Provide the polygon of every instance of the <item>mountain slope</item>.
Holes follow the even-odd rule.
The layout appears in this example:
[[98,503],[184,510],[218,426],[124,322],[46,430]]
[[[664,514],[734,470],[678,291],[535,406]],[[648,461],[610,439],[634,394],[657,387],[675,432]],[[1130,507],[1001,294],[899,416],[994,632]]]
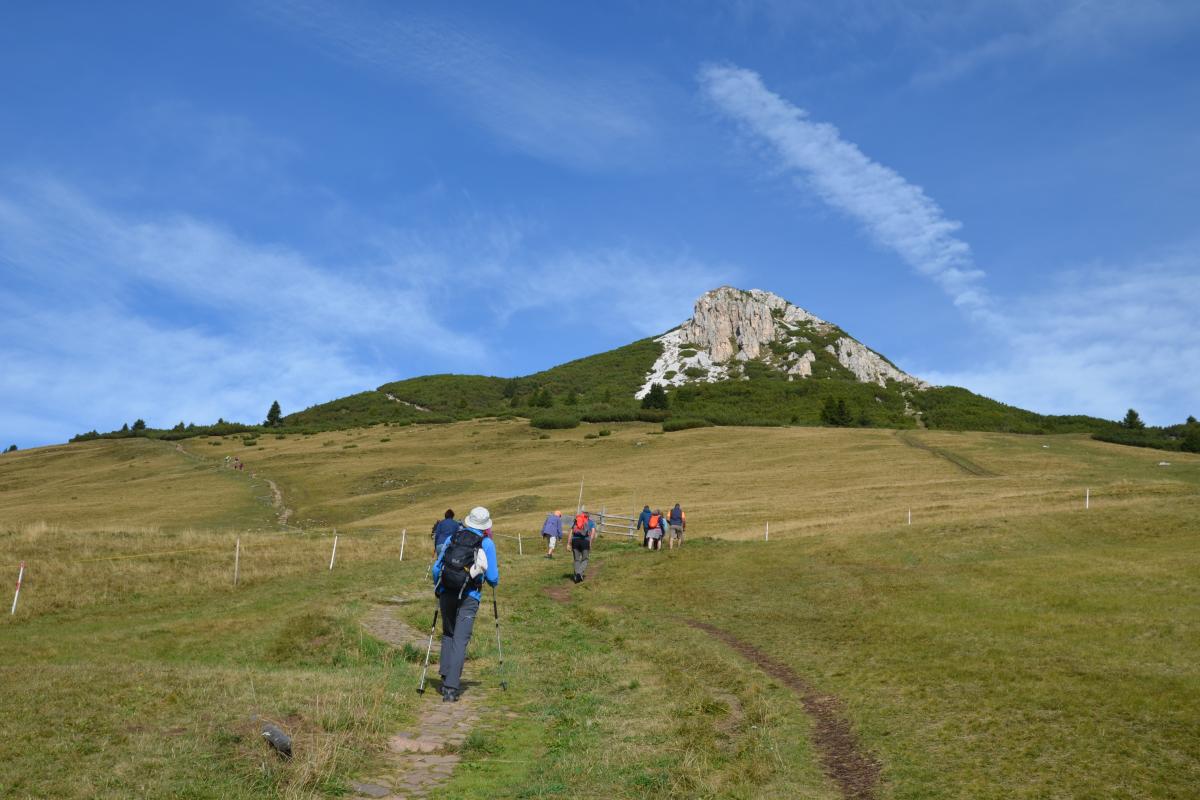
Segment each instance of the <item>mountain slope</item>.
[[[572,427],[580,421],[671,421],[671,429],[701,425],[827,425],[904,428],[920,427],[1026,433],[1088,432],[1109,437],[1129,434],[1117,423],[1092,417],[1042,415],[1006,405],[957,387],[934,387],[912,375],[833,324],[769,292],[721,286],[698,298],[692,317],[663,334],[522,377],[440,374],[406,379],[313,406],[282,418],[283,428],[294,432],[352,428],[375,424],[443,423],[486,416],[521,415],[544,427]],[[71,441],[137,437],[173,439],[241,433],[251,441],[267,427],[219,421],[214,425],[182,425],[173,429],[81,433]],[[1170,429],[1156,429],[1132,444],[1178,449],[1180,436],[1168,435]],[[664,387],[666,399],[650,410],[642,407],[653,385]]]
[[[662,335],[517,378],[465,375],[432,375],[388,383],[376,389],[315,406],[284,418],[287,426],[315,428],[346,427],[375,423],[444,422],[463,418],[509,414],[532,415],[552,413],[596,420],[675,417],[723,425],[815,425],[830,421],[826,410],[840,403],[845,410],[840,424],[902,428],[920,427],[1031,433],[1100,432],[1112,430],[1116,423],[1089,417],[1052,417],[1018,409],[956,387],[935,387],[899,369],[894,363],[829,322],[769,292],[725,287],[710,291],[696,301],[693,317]],[[642,413],[640,401],[655,382],[668,389],[668,410]]]

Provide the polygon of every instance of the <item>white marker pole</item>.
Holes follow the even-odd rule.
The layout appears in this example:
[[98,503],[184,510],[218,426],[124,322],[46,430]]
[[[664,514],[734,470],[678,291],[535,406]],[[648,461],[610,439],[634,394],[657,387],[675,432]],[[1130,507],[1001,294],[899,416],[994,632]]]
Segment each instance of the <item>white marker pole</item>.
[[577,504],[577,515],[582,509],[582,498],[584,486],[584,479],[582,476],[581,479],[580,486]]
[[235,587],[238,585],[239,579],[240,557],[240,537],[237,537],[235,544],[235,567],[233,579],[233,583]]
[[523,549],[522,538],[519,532],[517,536],[518,541],[519,555],[523,555]]
[[764,537],[764,541],[769,541],[769,521],[765,524]]
[[1090,507],[1090,487],[1085,490],[1085,510],[1088,510]]
[[333,569],[336,556],[337,545],[338,541],[338,537],[335,533],[335,536],[332,549],[331,558],[329,566],[329,570]]
[[907,524],[910,525],[912,524],[912,514],[911,509],[909,509],[907,515]]
[[402,538],[400,552],[399,560],[403,561],[405,547],[406,541],[406,527],[402,531]]
[[15,609],[16,609],[22,582],[25,565],[24,561],[21,561],[19,567],[19,571],[14,598],[11,610],[9,615],[15,615]]

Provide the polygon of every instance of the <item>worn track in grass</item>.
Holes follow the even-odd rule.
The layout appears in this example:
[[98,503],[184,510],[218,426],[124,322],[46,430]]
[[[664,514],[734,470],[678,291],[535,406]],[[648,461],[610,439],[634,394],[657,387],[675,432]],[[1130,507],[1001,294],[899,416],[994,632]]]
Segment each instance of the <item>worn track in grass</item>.
[[803,706],[814,722],[815,744],[826,772],[837,785],[846,800],[874,800],[881,770],[879,762],[862,748],[848,721],[844,717],[842,703],[837,697],[820,692],[786,665],[754,646],[711,624],[693,620],[685,620],[686,624],[704,632],[724,643],[767,673],[792,689],[799,695]]
[[979,477],[994,477],[998,474],[961,455],[946,449],[929,445],[910,433],[897,430],[896,435],[899,440],[911,447],[929,452],[950,462],[964,472]]

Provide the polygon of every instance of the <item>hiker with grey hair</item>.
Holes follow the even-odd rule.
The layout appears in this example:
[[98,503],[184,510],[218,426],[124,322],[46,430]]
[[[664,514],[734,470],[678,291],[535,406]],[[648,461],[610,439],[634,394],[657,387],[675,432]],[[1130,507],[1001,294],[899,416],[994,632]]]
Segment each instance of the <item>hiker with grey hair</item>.
[[499,581],[498,559],[495,544],[489,534],[493,523],[486,507],[474,507],[463,522],[462,526],[442,544],[431,570],[442,618],[443,632],[440,660],[443,702],[457,702],[461,693],[461,675],[474,623],[482,597],[481,590],[484,582],[495,588]]
[[556,510],[548,515],[543,525],[541,532],[541,536],[547,540],[547,552],[545,558],[552,559],[554,551],[559,539],[563,537],[562,522],[562,514],[561,510]]

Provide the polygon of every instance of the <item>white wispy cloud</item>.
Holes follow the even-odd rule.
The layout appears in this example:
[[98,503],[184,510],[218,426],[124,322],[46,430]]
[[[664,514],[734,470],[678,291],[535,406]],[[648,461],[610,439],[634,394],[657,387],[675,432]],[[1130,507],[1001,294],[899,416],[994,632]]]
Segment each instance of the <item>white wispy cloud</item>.
[[689,317],[696,298],[716,286],[735,281],[742,270],[732,265],[711,265],[689,257],[636,253],[623,248],[594,252],[570,252],[550,257],[500,283],[503,288],[496,298],[496,310],[505,318],[538,309],[584,309],[588,325],[626,331],[639,336],[659,335]]
[[1117,50],[1178,35],[1200,24],[1200,6],[1189,0],[1078,0],[1066,3],[1043,0],[1028,0],[1010,5],[999,20],[981,8],[968,6],[958,10],[960,25],[986,21],[991,29],[973,44],[953,48],[914,75],[912,81],[915,85],[928,86],[959,79],[990,64],[1020,57],[1036,57],[1048,63],[1109,54]]
[[824,202],[857,220],[877,242],[895,251],[918,272],[936,281],[977,322],[982,354],[970,369],[917,368],[914,372],[937,384],[959,385],[1006,402],[1045,413],[1089,413],[1108,418],[1118,418],[1130,404],[1158,425],[1177,422],[1191,412],[1185,405],[1200,393],[1200,247],[1184,247],[1171,255],[1117,267],[1098,265],[1063,274],[1035,294],[1001,304],[988,295],[983,285],[984,274],[974,267],[968,245],[954,235],[958,228],[922,190],[888,168],[873,162],[831,125],[809,121],[805,112],[766,89],[757,73],[734,67],[705,67],[700,78],[708,98],[756,138],[769,144],[774,160],[783,171],[797,174]]
[[831,124],[809,120],[807,112],[767,89],[757,73],[735,66],[705,66],[698,75],[704,92],[717,108],[758,140],[768,143],[779,166],[802,179],[824,202],[860,223],[873,240],[896,253],[909,265],[938,284],[960,307],[981,312],[989,303],[981,284],[984,273],[974,265],[968,244],[955,235],[962,224],[948,218],[934,200],[895,171],[870,159]]
[[438,309],[439,296],[417,281],[422,264],[397,258],[378,265],[320,264],[287,247],[250,242],[215,224],[184,215],[147,217],[114,212],[69,186],[45,179],[0,184],[0,263],[6,278],[0,293],[0,349],[5,367],[0,377],[0,430],[55,430],[57,439],[85,427],[113,425],[134,414],[154,425],[170,425],[180,420],[210,422],[220,415],[253,422],[276,397],[290,410],[377,385],[406,371],[406,359],[448,359],[461,369],[482,363],[487,349],[479,337],[454,327]]
[[1161,257],[1119,266],[1098,265],[1065,274],[1036,295],[1008,304],[1003,324],[985,332],[992,340],[975,365],[957,370],[924,369],[922,376],[938,384],[959,385],[1017,406],[1049,413],[1087,413],[1111,419],[1119,418],[1132,405],[1152,424],[1174,424],[1200,411],[1200,249],[1194,245]]
[[620,346],[640,335],[662,332],[683,319],[694,296],[737,273],[685,257],[641,254],[627,248],[559,252],[528,245],[522,224],[502,217],[444,221],[441,227],[417,230],[356,227],[355,258],[325,263],[287,245],[250,240],[219,224],[192,215],[119,211],[74,187],[52,179],[0,180],[0,275],[0,434],[21,445],[59,441],[81,430],[114,428],[139,416],[155,427],[225,418],[256,422],[276,398],[288,412],[402,377],[440,371],[517,374],[551,366],[512,346],[527,324],[570,309],[584,309],[589,332]]
[[309,0],[276,0],[262,3],[264,16],[297,29],[339,57],[368,65],[393,78],[425,87],[458,113],[473,120],[510,145],[539,158],[588,169],[605,168],[641,161],[648,151],[658,151],[660,125],[664,118],[663,96],[678,93],[653,75],[618,62],[590,60],[514,33],[486,30],[463,19],[423,14],[409,7],[389,6],[384,13],[365,6]]

